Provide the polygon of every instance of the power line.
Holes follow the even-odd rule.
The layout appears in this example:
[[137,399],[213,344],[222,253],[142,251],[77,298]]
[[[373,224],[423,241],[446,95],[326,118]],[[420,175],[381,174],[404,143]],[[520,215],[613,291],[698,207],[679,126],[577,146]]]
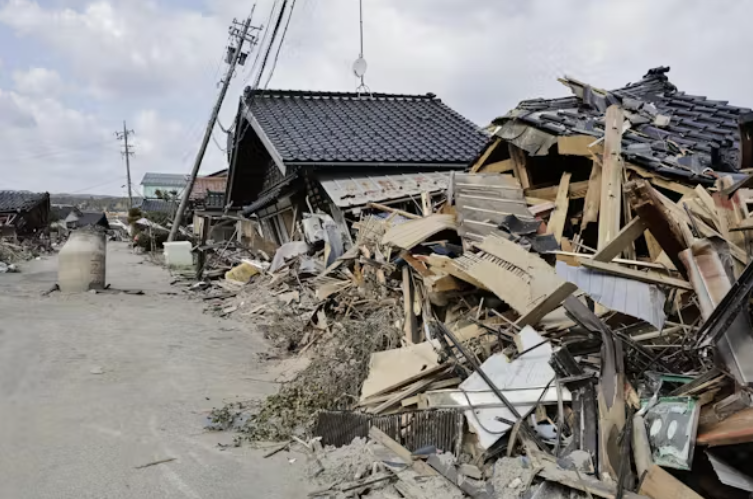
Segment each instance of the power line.
[[[261,54],[263,51],[261,48],[266,46],[269,34],[270,33],[268,29],[264,29],[264,33],[261,42],[260,46],[260,50],[257,51],[254,61],[245,79],[244,77],[242,86],[245,86],[248,82],[254,75],[259,63]],[[269,15],[267,22],[265,26],[267,27],[271,24],[275,11],[279,1],[275,0],[270,10]]]
[[264,86],[265,90],[267,88],[271,80],[277,65],[282,46],[284,42],[293,13],[296,4],[296,0],[293,0],[291,5],[286,23],[278,46],[270,73]]
[[40,159],[77,152],[82,152],[87,149],[93,148],[95,146],[102,146],[110,143],[110,139],[106,141],[101,141],[83,144],[74,147],[49,150],[27,156],[12,158],[1,158],[6,162],[23,162],[23,161]]

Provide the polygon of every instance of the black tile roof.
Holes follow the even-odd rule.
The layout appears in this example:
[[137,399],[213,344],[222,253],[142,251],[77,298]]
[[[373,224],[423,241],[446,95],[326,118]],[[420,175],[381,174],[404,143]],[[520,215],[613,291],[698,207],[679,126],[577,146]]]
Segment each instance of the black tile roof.
[[[574,80],[565,79],[564,83],[572,88],[576,96],[556,99],[534,99],[521,102],[515,110],[496,120],[494,124],[503,124],[511,120],[518,120],[555,135],[587,134],[596,137],[603,137],[604,115],[608,106],[620,102],[632,127],[623,134],[623,154],[628,161],[666,173],[688,176],[698,176],[709,170],[735,172],[738,168],[740,137],[737,120],[751,111],[747,108],[728,105],[728,101],[710,100],[705,97],[689,95],[678,90],[667,78],[668,67],[652,68],[640,81],[608,92],[600,91]],[[669,125],[660,124],[655,119],[657,115],[669,116]]]
[[49,198],[49,193],[34,193],[27,191],[14,191],[2,190],[0,193],[0,212],[16,212],[29,210]]
[[83,212],[75,222],[76,227],[99,226],[109,229],[109,223],[105,213],[101,212]]
[[178,206],[177,201],[168,201],[161,199],[143,199],[141,203],[138,207],[143,212],[165,213],[172,214],[177,210]]
[[269,90],[251,90],[247,87],[243,100],[285,163],[331,164],[342,163],[373,163],[455,165],[465,165],[472,161],[488,141],[488,137],[474,124],[444,104],[434,95],[401,95]]

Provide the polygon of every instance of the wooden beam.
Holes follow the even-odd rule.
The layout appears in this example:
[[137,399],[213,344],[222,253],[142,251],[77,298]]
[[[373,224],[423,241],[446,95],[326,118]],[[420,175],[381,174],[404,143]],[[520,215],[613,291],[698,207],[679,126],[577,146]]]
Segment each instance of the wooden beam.
[[629,170],[633,171],[641,177],[648,180],[651,184],[677,193],[683,195],[690,194],[694,190],[680,183],[659,175],[644,168],[631,163],[626,163],[625,167]]
[[644,235],[649,255],[649,257],[652,262],[656,262],[660,258],[663,253],[663,251],[660,245],[656,239],[651,233],[648,229],[644,231]]
[[509,159],[498,161],[499,162],[490,163],[482,167],[477,173],[504,173],[509,171],[513,171],[513,160]]
[[561,178],[555,203],[555,208],[550,217],[547,229],[547,234],[552,234],[558,243],[561,241],[566,221],[569,204],[568,196],[571,173],[565,171]]
[[403,327],[406,343],[409,345],[420,342],[420,334],[418,329],[417,320],[413,310],[414,292],[413,285],[411,281],[411,271],[409,266],[402,267],[402,287],[404,306],[404,323]]
[[646,228],[645,224],[638,216],[629,223],[605,246],[594,255],[593,259],[597,261],[608,262],[612,260],[616,257],[629,245],[642,235]]
[[618,105],[612,105],[607,110],[605,121],[605,129],[604,152],[600,207],[598,249],[600,250],[608,244],[619,232],[621,221],[622,185],[624,164],[621,153],[621,144],[624,120],[623,110]]
[[421,475],[428,476],[439,476],[439,473],[424,462],[420,460],[413,461],[411,452],[386,434],[374,426],[369,429],[369,437],[383,446],[392,452],[398,457],[409,467],[411,467]]
[[511,143],[508,142],[510,157],[513,163],[513,173],[520,183],[523,189],[528,189],[531,185],[527,164],[528,157],[525,151]]
[[558,308],[565,299],[574,293],[578,289],[576,285],[570,282],[566,282],[556,287],[546,298],[538,303],[532,308],[524,313],[516,322],[517,326],[522,327],[526,325],[535,325],[549,313]]
[[377,203],[368,203],[366,206],[370,208],[397,214],[410,219],[418,219],[422,218],[421,216],[398,209],[381,204]]
[[[534,189],[527,189],[525,192],[527,202],[529,198],[534,199],[539,202],[546,201],[555,201],[559,188],[558,184],[554,186]],[[585,198],[589,187],[589,181],[581,181],[577,182],[571,182],[569,186],[568,195],[570,200]]]
[[631,205],[634,210],[643,221],[677,270],[687,277],[687,272],[683,263],[679,257],[680,252],[684,251],[688,246],[676,219],[669,214],[660,198],[660,194],[653,189],[645,180],[638,180],[629,183],[626,187],[628,191]]
[[673,287],[681,289],[692,290],[694,289],[688,281],[674,278],[650,271],[646,272],[631,269],[618,264],[592,260],[582,259],[580,263],[584,267],[610,274],[647,283]]
[[490,144],[484,152],[474,164],[471,168],[471,173],[477,173],[484,164],[499,145],[503,140],[500,138],[496,138],[492,144]]
[[586,227],[588,223],[598,221],[598,217],[600,205],[602,181],[602,167],[600,162],[593,160],[591,173],[589,178],[587,191],[584,204],[584,212],[581,224],[581,230]]

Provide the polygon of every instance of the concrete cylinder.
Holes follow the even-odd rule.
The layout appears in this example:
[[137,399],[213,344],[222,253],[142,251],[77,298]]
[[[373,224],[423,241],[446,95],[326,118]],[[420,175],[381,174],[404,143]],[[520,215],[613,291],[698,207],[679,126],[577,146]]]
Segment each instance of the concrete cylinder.
[[104,289],[106,277],[106,238],[104,232],[88,230],[78,230],[72,232],[68,240],[60,251],[58,257],[58,284],[62,292],[83,292],[92,289]]

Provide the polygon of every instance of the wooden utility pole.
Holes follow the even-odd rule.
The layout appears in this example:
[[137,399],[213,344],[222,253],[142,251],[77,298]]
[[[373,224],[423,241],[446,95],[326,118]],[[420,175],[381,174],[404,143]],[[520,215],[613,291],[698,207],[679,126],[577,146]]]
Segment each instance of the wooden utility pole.
[[222,82],[222,86],[208,123],[202,143],[196,157],[190,177],[181,198],[181,202],[175,215],[168,240],[173,242],[178,233],[188,201],[209,142],[221,107],[237,65],[242,56],[242,49],[244,42],[248,41],[253,44],[255,40],[254,36],[247,34],[251,28],[251,16],[242,23],[242,28],[236,27],[241,24],[235,19],[229,30],[231,36],[237,40],[237,46],[230,49],[230,64]]
[[130,169],[130,156],[134,154],[132,150],[133,146],[129,145],[128,140],[129,135],[134,134],[134,130],[127,130],[126,122],[124,119],[123,124],[123,132],[115,132],[116,138],[124,141],[124,147],[122,154],[125,158],[127,177],[127,187],[128,191],[129,209],[133,207],[132,188]]

